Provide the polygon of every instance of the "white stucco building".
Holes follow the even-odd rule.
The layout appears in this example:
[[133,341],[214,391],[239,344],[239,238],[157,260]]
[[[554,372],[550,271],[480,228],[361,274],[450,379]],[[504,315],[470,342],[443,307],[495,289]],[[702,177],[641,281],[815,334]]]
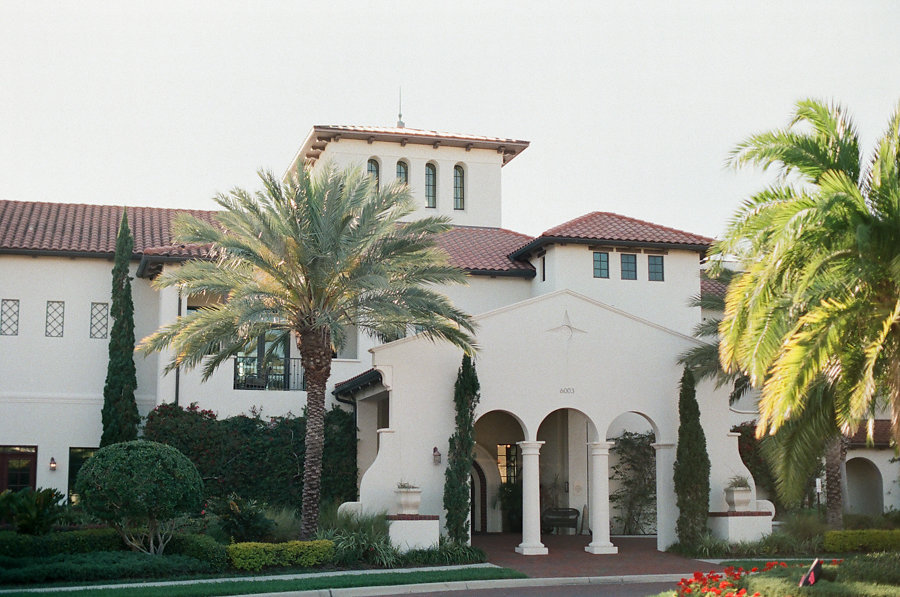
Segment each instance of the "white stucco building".
[[[519,553],[543,554],[539,514],[548,506],[573,508],[582,516],[577,531],[593,531],[586,550],[600,554],[617,550],[610,532],[610,441],[624,430],[651,431],[655,434],[658,547],[674,543],[676,512],[672,473],[677,438],[678,354],[697,343],[690,334],[703,315],[686,300],[700,291],[700,267],[711,239],[616,214],[596,212],[557,225],[536,238],[501,228],[501,175],[503,166],[529,146],[525,141],[398,128],[315,126],[287,171],[306,161],[361,165],[384,183],[398,178],[408,183],[421,208],[414,215],[447,215],[456,226],[439,241],[454,264],[468,271],[469,286],[444,289],[456,305],[474,315],[478,325],[476,366],[481,384],[481,402],[476,413],[477,457],[473,470],[472,531],[495,532],[505,529],[497,494],[502,481],[523,481],[523,530]],[[79,463],[99,442],[103,384],[106,372],[112,256],[121,207],[0,201],[0,489],[27,486],[68,488]],[[359,509],[397,511],[396,485],[402,481],[421,486],[421,515],[443,521],[441,501],[448,440],[453,430],[453,386],[462,355],[457,349],[413,336],[381,346],[365,335],[352,334],[335,356],[331,380],[334,399],[354,406],[358,416]],[[298,358],[287,347],[283,361],[263,371],[254,352],[239,358],[202,384],[198,372],[163,373],[167,355],[137,356],[139,410],[144,414],[161,402],[197,403],[225,417],[261,407],[267,416],[300,411],[305,400]],[[177,210],[153,208],[127,208],[136,246],[132,262],[136,333],[139,339],[201,304],[182,300],[175,289],[154,290],[149,281],[164,269],[203,255],[199,248],[173,245],[168,227]],[[738,456],[726,390],[701,382],[697,391],[712,465],[710,509],[721,514],[727,510],[722,490],[731,476],[749,474]],[[755,537],[769,529],[773,508],[754,496],[748,511],[713,527],[731,538]],[[899,505],[894,478],[884,478],[882,507]],[[214,212],[193,211],[199,217],[212,220]]]

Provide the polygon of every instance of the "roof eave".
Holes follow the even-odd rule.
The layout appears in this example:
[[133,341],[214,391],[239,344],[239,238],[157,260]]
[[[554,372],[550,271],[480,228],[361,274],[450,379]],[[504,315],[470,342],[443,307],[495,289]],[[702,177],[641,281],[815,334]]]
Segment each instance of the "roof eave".
[[535,270],[527,269],[493,270],[486,269],[465,269],[466,273],[470,275],[497,277],[511,277],[534,278],[536,274]]
[[508,255],[511,260],[520,260],[525,258],[532,252],[545,245],[565,243],[569,244],[602,245],[618,247],[642,247],[664,249],[686,250],[696,252],[704,256],[712,245],[706,244],[670,243],[590,238],[545,236],[535,239],[521,248]]
[[352,397],[359,391],[374,384],[382,381],[382,373],[376,369],[371,369],[345,382],[337,384],[331,393],[337,397],[345,396]]

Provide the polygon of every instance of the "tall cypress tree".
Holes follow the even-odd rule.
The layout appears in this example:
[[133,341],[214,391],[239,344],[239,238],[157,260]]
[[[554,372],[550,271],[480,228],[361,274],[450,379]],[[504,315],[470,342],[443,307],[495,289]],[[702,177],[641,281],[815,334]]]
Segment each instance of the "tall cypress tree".
[[470,501],[469,482],[474,456],[475,439],[474,420],[474,412],[480,397],[480,387],[475,368],[469,355],[464,355],[455,385],[454,394],[456,428],[449,441],[443,501],[443,505],[446,511],[446,525],[448,537],[453,543],[462,544],[468,542]]
[[674,469],[674,483],[679,513],[676,526],[679,542],[686,547],[695,546],[705,531],[709,508],[710,474],[710,462],[706,447],[705,435],[700,420],[700,412],[695,393],[694,377],[686,366],[680,384],[678,441]]
[[134,243],[127,221],[127,214],[124,209],[118,233],[112,275],[112,294],[111,315],[114,319],[110,335],[108,368],[104,390],[104,404],[102,410],[102,423],[103,429],[100,445],[102,447],[112,444],[136,439],[140,419],[134,395],[137,386],[135,366],[133,356],[135,344],[134,325],[134,312],[129,269]]

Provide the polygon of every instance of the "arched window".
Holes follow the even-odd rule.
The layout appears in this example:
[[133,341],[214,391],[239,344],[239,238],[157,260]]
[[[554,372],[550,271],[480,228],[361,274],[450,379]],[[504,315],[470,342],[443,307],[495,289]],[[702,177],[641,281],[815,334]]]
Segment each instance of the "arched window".
[[463,210],[465,207],[465,175],[463,167],[457,164],[454,168],[454,210]]
[[431,208],[436,208],[436,183],[437,185],[436,169],[435,165],[430,163],[425,165],[425,189],[426,207]]
[[373,158],[368,160],[367,165],[367,171],[369,175],[374,177],[376,182],[376,188],[379,183],[379,162]]
[[399,182],[406,184],[408,184],[408,165],[403,161],[398,161],[396,165],[396,177]]

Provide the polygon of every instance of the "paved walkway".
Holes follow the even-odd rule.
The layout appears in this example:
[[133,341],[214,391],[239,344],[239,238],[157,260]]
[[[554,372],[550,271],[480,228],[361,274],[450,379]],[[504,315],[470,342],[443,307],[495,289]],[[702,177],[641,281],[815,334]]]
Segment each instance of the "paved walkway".
[[550,554],[542,556],[523,556],[514,552],[514,548],[521,540],[521,535],[505,534],[474,535],[472,543],[486,552],[490,563],[520,571],[532,578],[597,577],[663,574],[680,574],[687,577],[697,570],[708,572],[721,566],[656,550],[656,537],[614,537],[611,542],[619,548],[619,554],[595,555],[585,552],[584,547],[591,541],[588,535],[543,535],[542,540]]

